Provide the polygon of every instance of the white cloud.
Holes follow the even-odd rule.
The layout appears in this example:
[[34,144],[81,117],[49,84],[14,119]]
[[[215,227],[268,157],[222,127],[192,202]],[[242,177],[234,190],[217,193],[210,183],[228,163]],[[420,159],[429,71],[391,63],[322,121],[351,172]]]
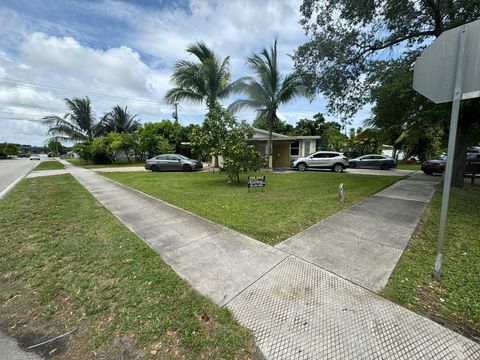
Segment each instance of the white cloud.
[[[170,87],[169,79],[176,60],[187,58],[186,47],[196,40],[205,41],[220,57],[231,56],[234,79],[249,73],[244,58],[270,45],[277,36],[280,67],[284,74],[292,69],[292,60],[285,54],[292,54],[298,45],[305,41],[304,32],[298,23],[300,0],[231,0],[227,1],[191,0],[186,8],[174,5],[161,9],[147,8],[115,0],[98,1],[72,1],[64,5],[76,11],[80,10],[96,19],[97,23],[90,22],[83,28],[77,24],[71,24],[52,8],[58,20],[31,17],[0,6],[0,125],[7,130],[0,133],[0,141],[12,140],[17,136],[23,139],[31,138],[33,144],[45,138],[45,128],[30,121],[22,123],[21,119],[39,114],[66,111],[62,98],[89,95],[95,110],[99,116],[115,105],[127,106],[132,113],[138,113],[143,122],[171,118],[172,107],[162,103],[163,96]],[[311,103],[305,100],[299,100],[281,108],[279,113],[292,125],[300,118],[309,117],[318,112],[325,112],[325,102],[320,98]],[[180,111],[181,120],[184,124],[200,122],[205,111],[205,106],[182,103]],[[19,80],[24,84],[17,87],[1,85],[5,78]],[[239,118],[253,121],[254,111],[239,113]],[[104,28],[115,35],[115,47],[103,31]],[[15,116],[14,125],[4,126],[9,116]],[[24,83],[42,85],[31,87]]]

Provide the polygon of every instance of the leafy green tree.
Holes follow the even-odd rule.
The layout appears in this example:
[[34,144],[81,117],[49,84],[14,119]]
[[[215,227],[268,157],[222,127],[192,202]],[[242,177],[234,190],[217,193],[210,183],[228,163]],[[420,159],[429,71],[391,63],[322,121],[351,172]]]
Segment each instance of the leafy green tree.
[[57,154],[63,154],[66,152],[64,147],[63,146],[59,141],[51,140],[50,140],[47,145],[48,149],[49,147],[50,152]]
[[322,136],[323,148],[324,150],[339,151],[343,151],[347,147],[348,143],[348,139],[345,135],[341,133],[341,125],[335,122],[331,122],[328,126],[326,126],[323,132]]
[[[281,134],[285,134],[293,128],[290,124],[288,124],[284,121],[281,120],[277,117],[272,126],[272,130],[273,132]],[[267,117],[258,117],[254,119],[252,126],[256,128],[268,131],[269,129],[269,122]]]
[[265,166],[265,160],[258,151],[255,146],[247,143],[245,139],[253,137],[253,129],[244,120],[243,122],[234,126],[229,132],[224,142],[222,151],[223,157],[223,161],[222,172],[225,172],[228,176],[229,181],[240,183],[240,174],[245,173],[258,171],[261,167]]
[[133,115],[129,113],[127,107],[124,109],[117,105],[109,112],[105,114],[102,118],[101,123],[102,131],[105,133],[113,132],[124,133],[133,133],[137,131],[140,127],[140,123],[136,120],[137,114]]
[[168,120],[164,120],[160,122],[150,123],[145,124],[139,129],[138,134],[139,148],[141,152],[149,157],[164,153],[169,153],[175,151],[176,144],[179,144],[181,129],[180,125],[174,124]]
[[373,128],[361,129],[363,128],[358,128],[356,132],[354,131],[350,133],[354,137],[350,137],[349,141],[350,149],[350,156],[355,157],[367,154],[373,154],[381,152],[383,143],[381,133],[379,129]]
[[2,143],[4,144],[0,144],[0,157],[5,157],[10,156],[17,155],[19,151],[18,145],[17,144],[7,143]]
[[406,61],[392,61],[388,63],[378,65],[376,74],[372,78],[376,85],[371,88],[371,96],[374,103],[372,110],[372,117],[364,122],[367,126],[379,128],[384,143],[393,145],[394,157],[397,149],[402,148],[407,152],[408,156],[418,155],[422,161],[438,154],[447,141],[445,134],[450,117],[450,106],[446,104],[434,104],[412,89],[413,73],[411,68]]
[[197,58],[198,62],[194,62],[186,60],[178,61],[175,65],[175,69],[171,79],[176,86],[166,93],[165,98],[167,102],[172,104],[178,101],[185,101],[200,104],[204,103],[210,111],[213,109],[218,101],[226,98],[234,92],[241,79],[231,83],[231,79],[230,56],[220,60],[212,50],[203,42],[196,42],[188,47],[186,51]]
[[193,129],[190,137],[193,151],[198,154],[211,156],[215,157],[215,166],[218,166],[218,156],[221,155],[224,150],[224,145],[228,135],[229,130],[235,126],[236,121],[233,115],[217,104],[213,109],[209,110],[201,126]]
[[[405,67],[410,68],[415,58],[414,52],[420,50],[445,31],[480,18],[480,2],[473,0],[458,1],[442,0],[434,1],[426,0],[376,1],[344,0],[304,0],[301,9],[301,22],[311,39],[297,49],[295,56],[297,70],[303,72],[310,90],[320,92],[329,100],[328,107],[330,111],[341,114],[346,118],[350,117],[366,104],[372,102],[371,90],[377,86],[379,79],[375,77],[378,71],[396,61],[405,62]],[[463,102],[459,125],[454,165],[454,185],[462,186],[467,144],[476,140],[468,136],[473,133],[472,129],[478,127],[480,100]],[[421,113],[422,108],[417,108],[417,114]]]
[[280,73],[277,61],[277,41],[275,41],[269,52],[264,48],[259,55],[255,54],[251,57],[247,58],[247,63],[257,78],[246,78],[238,84],[238,89],[248,96],[248,99],[235,100],[229,107],[229,110],[234,112],[244,108],[250,108],[256,110],[257,114],[257,118],[267,118],[269,135],[266,150],[266,154],[269,166],[272,167],[272,134],[275,122],[278,122],[277,111],[280,105],[288,103],[297,97],[307,95],[302,79],[299,73],[295,72],[290,73],[283,77]]
[[51,140],[82,141],[91,141],[100,133],[100,126],[96,119],[88,97],[82,99],[78,98],[70,99],[66,98],[65,101],[67,107],[70,111],[65,114],[63,118],[55,115],[50,115],[43,118],[43,124],[49,127],[47,134],[52,136]]

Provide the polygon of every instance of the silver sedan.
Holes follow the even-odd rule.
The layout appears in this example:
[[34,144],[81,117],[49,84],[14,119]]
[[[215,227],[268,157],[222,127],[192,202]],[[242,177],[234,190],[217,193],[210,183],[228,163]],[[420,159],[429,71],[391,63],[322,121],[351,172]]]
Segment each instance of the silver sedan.
[[351,159],[349,159],[349,168],[379,168],[383,170],[387,170],[393,168],[397,166],[395,159],[385,155],[370,154]]
[[203,168],[203,165],[201,161],[191,159],[182,155],[178,154],[163,154],[154,157],[145,161],[145,169],[150,170],[154,172],[163,171],[190,171],[197,170]]

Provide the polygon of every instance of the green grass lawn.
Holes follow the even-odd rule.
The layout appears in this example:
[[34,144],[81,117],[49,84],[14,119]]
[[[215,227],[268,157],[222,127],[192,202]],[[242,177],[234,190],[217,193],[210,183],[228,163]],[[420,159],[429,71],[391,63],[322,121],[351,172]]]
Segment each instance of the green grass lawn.
[[421,314],[432,318],[472,338],[478,342],[480,338],[480,230],[479,222],[480,216],[480,186],[452,189],[448,219],[447,237],[442,268],[442,279],[440,283],[432,279],[435,259],[441,198],[441,192],[437,192],[429,206],[420,229],[414,237],[396,267],[387,286],[383,291],[383,295]]
[[145,163],[143,162],[128,162],[127,160],[123,161],[124,160],[116,162],[118,163],[112,164],[95,164],[79,159],[66,159],[66,162],[67,161],[74,165],[85,168],[91,169],[96,168],[117,167],[127,167],[142,166],[143,167]]
[[421,164],[406,164],[398,163],[396,169],[403,170],[408,170],[417,171],[421,169]]
[[[267,184],[265,191],[255,190],[248,192],[245,175],[240,185],[226,183],[226,178],[223,174],[201,173],[103,173],[102,175],[161,199],[169,203],[231,228],[268,244],[274,245],[307,227],[335,213],[352,205],[362,199],[375,193],[399,180],[399,177],[342,174],[326,172],[311,172],[297,173],[266,174]],[[346,200],[343,204],[338,201],[338,185],[344,183]]]
[[43,160],[45,161],[41,161],[34,169],[35,170],[55,170],[64,169],[64,165],[58,161],[56,160]]
[[19,339],[29,339],[23,343],[28,346],[77,328],[63,352],[61,346],[53,354],[62,359],[85,359],[89,358],[120,359],[154,358],[169,359],[213,359],[256,358],[260,356],[249,331],[238,325],[228,310],[219,308],[196,292],[167,265],[144,243],[126,228],[69,175],[23,180],[0,204],[0,329]]

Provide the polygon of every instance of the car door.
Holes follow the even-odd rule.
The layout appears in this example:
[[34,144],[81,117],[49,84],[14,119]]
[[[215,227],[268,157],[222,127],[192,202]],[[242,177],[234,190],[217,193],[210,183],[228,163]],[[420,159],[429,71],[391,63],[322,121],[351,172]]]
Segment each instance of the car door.
[[382,156],[371,156],[371,167],[377,168],[381,168],[382,164],[386,162],[386,158],[385,160]]
[[326,155],[328,155],[329,154],[323,153],[316,153],[318,154],[313,154],[308,162],[308,166],[311,167],[318,167],[316,168],[325,167],[326,165],[327,160]]
[[166,155],[160,155],[155,157],[155,164],[161,172],[167,170]]
[[180,160],[177,156],[173,155],[167,155],[167,166],[169,171],[177,171],[181,170],[181,164]]
[[361,165],[361,166],[365,168],[369,168],[373,166],[374,164],[374,159],[372,159],[372,156],[365,156],[362,158]]

